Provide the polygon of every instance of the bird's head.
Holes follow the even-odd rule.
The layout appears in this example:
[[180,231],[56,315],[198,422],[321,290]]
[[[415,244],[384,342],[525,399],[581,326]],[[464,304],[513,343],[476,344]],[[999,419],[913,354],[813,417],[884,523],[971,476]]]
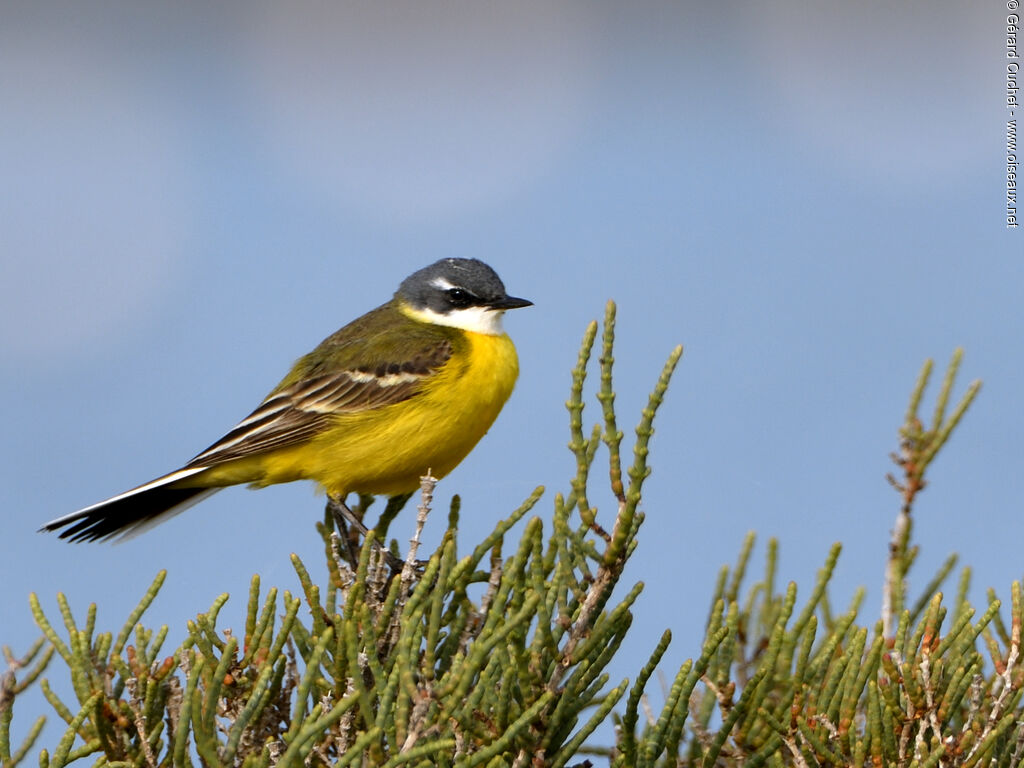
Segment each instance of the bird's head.
[[502,334],[501,317],[506,310],[533,305],[530,300],[508,296],[501,280],[492,268],[478,259],[446,258],[417,271],[404,280],[395,295],[409,313],[422,321],[459,328],[480,333]]

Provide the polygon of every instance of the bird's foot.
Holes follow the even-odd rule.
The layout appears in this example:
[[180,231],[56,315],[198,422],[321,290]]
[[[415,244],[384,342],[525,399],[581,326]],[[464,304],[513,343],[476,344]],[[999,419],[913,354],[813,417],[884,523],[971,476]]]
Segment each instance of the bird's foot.
[[[358,567],[358,536],[367,537],[370,531],[362,521],[345,503],[343,497],[328,494],[327,510],[334,520],[344,552],[345,558],[354,570]],[[397,557],[383,546],[379,541],[374,541],[374,546],[380,551],[391,570],[396,573],[401,571],[405,565],[404,561]],[[356,531],[356,536],[350,536],[349,526]]]

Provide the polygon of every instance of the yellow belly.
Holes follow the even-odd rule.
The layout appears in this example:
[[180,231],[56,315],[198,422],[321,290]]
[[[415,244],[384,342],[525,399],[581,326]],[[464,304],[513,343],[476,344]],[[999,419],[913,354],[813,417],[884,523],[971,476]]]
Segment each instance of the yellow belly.
[[203,480],[220,484],[247,482],[262,486],[301,479],[315,480],[331,494],[359,493],[392,495],[413,491],[428,469],[436,478],[445,476],[464,458],[489,429],[512,391],[518,374],[517,354],[509,337],[466,332],[468,344],[464,353],[453,357],[415,398],[387,407],[340,416],[335,424],[308,443],[228,463],[211,471]]

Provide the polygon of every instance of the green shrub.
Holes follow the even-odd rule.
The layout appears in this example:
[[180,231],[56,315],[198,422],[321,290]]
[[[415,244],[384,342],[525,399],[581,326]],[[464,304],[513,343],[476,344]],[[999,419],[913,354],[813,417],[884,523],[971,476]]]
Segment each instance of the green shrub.
[[[59,743],[39,757],[44,768],[84,759],[109,766],[345,766],[584,766],[597,756],[615,766],[818,766],[1017,766],[1024,763],[1020,663],[1021,589],[1014,583],[1008,622],[994,596],[979,617],[966,599],[969,571],[951,602],[938,591],[956,562],[951,558],[910,608],[904,582],[917,553],[911,542],[912,509],[929,465],[978,391],[974,383],[949,417],[946,412],[959,360],[956,354],[942,385],[931,426],[924,428],[917,414],[932,369],[927,364],[912,395],[897,459],[902,505],[890,547],[882,619],[860,626],[860,592],[846,612],[834,616],[826,593],[840,547],[833,547],[809,595],[798,608],[796,584],[776,588],[777,543],[770,541],[764,578],[744,586],[754,536],[748,536],[736,566],[721,571],[700,655],[680,666],[658,715],[646,705],[644,688],[670,646],[667,631],[634,681],[611,684],[605,671],[630,627],[638,583],[615,603],[611,599],[644,518],[640,510],[652,424],[682,350],[672,352],[636,428],[632,464],[623,472],[612,384],[614,305],[608,305],[599,364],[603,423],[584,432],[582,392],[598,325],[586,329],[567,406],[577,470],[566,495],[556,494],[550,526],[530,518],[517,542],[506,542],[506,534],[542,497],[540,487],[483,541],[465,553],[458,546],[459,503],[454,499],[442,543],[425,562],[417,562],[419,533],[432,504],[433,478],[424,478],[415,538],[404,558],[393,541],[387,558],[377,540],[397,510],[391,506],[374,534],[354,552],[326,520],[320,527],[329,574],[327,584],[314,585],[302,561],[292,556],[303,594],[265,590],[253,576],[243,633],[216,626],[226,595],[188,625],[188,639],[169,655],[162,651],[167,626],[154,631],[138,623],[165,579],[160,573],[117,636],[96,631],[96,606],[79,623],[63,596],[58,596],[63,628],[58,631],[31,596],[32,611],[45,637],[21,660],[8,653],[9,670],[0,683],[0,758],[5,768],[24,760],[43,726],[38,720],[22,746],[12,751],[9,737],[14,701],[36,682],[67,727]],[[607,446],[609,483],[618,507],[611,525],[603,528],[587,497],[600,444]],[[71,677],[76,704],[61,702],[40,674],[55,655]],[[597,726],[609,719],[615,722],[616,744],[602,749],[584,745]]]

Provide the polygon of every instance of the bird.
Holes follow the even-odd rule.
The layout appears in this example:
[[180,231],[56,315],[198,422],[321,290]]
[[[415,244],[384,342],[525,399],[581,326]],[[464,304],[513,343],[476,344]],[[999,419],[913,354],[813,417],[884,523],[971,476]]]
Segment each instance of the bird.
[[99,541],[131,537],[181,512],[226,487],[245,483],[257,488],[299,480],[312,480],[342,505],[347,494],[402,496],[414,492],[425,474],[442,478],[461,462],[488,431],[511,394],[518,376],[518,356],[502,322],[505,311],[533,305],[530,300],[509,296],[495,270],[476,258],[444,258],[405,277],[392,299],[341,328],[300,359],[251,414],[182,467],[142,485],[48,522],[41,529],[72,541]]

